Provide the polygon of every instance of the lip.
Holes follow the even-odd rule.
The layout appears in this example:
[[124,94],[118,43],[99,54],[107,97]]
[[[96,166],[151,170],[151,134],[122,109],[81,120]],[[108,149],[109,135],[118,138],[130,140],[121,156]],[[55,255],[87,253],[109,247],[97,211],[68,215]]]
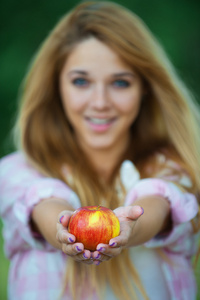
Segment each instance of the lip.
[[115,116],[103,115],[85,115],[85,118],[88,119],[111,119],[109,120],[116,118]]
[[99,132],[105,132],[111,128],[113,124],[116,120],[116,118],[108,118],[104,117],[104,119],[101,115],[101,117],[86,117],[85,119],[87,123],[87,124],[92,131]]

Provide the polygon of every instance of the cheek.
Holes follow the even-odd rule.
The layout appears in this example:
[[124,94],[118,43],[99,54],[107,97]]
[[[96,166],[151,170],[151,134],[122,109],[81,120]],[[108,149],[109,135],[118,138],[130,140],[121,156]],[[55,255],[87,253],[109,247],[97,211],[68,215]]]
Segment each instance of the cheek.
[[128,97],[124,97],[120,102],[119,100],[117,104],[118,108],[121,112],[121,113],[133,115],[137,114],[140,108],[141,100],[141,94],[139,93],[136,94],[127,96]]
[[67,114],[70,113],[78,113],[82,111],[85,107],[86,105],[86,101],[83,96],[78,94],[72,90],[68,89],[67,91],[62,91],[61,96],[62,101],[64,109]]

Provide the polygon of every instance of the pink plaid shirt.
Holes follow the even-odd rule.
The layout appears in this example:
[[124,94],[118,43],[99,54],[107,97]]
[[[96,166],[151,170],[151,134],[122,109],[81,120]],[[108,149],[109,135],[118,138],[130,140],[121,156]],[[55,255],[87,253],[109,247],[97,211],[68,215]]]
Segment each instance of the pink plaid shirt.
[[[22,153],[14,153],[2,159],[0,165],[0,213],[4,226],[3,232],[5,243],[4,247],[6,256],[10,259],[10,266],[8,288],[8,300],[58,300],[63,284],[63,277],[66,269],[67,257],[60,251],[54,248],[44,240],[35,236],[29,225],[30,215],[33,208],[41,199],[53,196],[65,199],[69,203],[76,209],[81,206],[78,196],[64,183],[57,179],[44,177],[27,163]],[[191,221],[198,213],[198,205],[196,199],[192,194],[182,192],[175,184],[163,179],[161,174],[160,178],[142,179],[138,178],[128,191],[124,205],[131,205],[139,197],[147,195],[160,195],[166,197],[170,202],[173,227],[169,234],[165,236],[158,236],[141,246],[131,248],[130,251],[133,262],[139,274],[150,300],[195,300],[196,290],[195,280],[190,260],[197,250],[198,235],[193,233]],[[162,249],[166,256],[170,258],[172,263],[157,254],[157,249]],[[105,299],[116,299],[109,287]],[[183,176],[178,182],[184,184],[187,178]],[[63,299],[73,299],[67,293]],[[122,180],[126,181],[126,175]],[[144,299],[140,295],[138,299]]]

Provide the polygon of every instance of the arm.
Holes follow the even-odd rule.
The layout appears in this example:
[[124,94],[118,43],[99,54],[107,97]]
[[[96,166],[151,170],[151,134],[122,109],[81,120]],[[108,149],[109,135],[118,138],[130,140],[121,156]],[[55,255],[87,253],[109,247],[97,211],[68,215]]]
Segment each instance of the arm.
[[107,260],[121,253],[122,249],[139,245],[143,244],[151,239],[158,234],[169,229],[171,224],[170,205],[168,201],[164,197],[158,196],[148,196],[137,199],[139,200],[135,201],[133,206],[120,207],[114,210],[115,213],[119,219],[120,223],[120,235],[110,240],[109,245],[101,244],[97,245],[97,250],[94,254],[94,258],[99,251],[101,255],[101,260]]
[[[38,238],[34,233],[34,231],[38,231],[44,236],[46,232],[42,232],[39,224],[37,224],[38,218],[35,223],[31,221],[32,215],[38,209],[41,203],[41,222],[47,221],[45,227],[53,226],[51,230],[55,230],[57,221],[58,214],[61,210],[72,209],[73,207],[73,211],[80,206],[80,201],[75,193],[63,182],[57,179],[44,177],[29,164],[22,153],[15,153],[0,160],[0,216],[3,220],[4,232],[4,240],[5,252],[8,257],[12,258],[14,254],[25,249],[29,249],[33,248],[48,251],[52,251],[56,248],[52,246],[52,243],[55,247],[55,242],[49,240],[49,238],[45,236],[45,237],[50,243],[46,242],[45,239]],[[50,210],[56,210],[55,205],[59,205],[56,212],[55,211],[56,217],[50,213],[45,205],[50,205]],[[53,199],[57,201],[54,205]],[[45,202],[48,198],[49,203]]]
[[[121,234],[123,234],[123,239],[121,239],[120,244],[126,246],[124,247],[136,246],[144,243],[151,239],[158,234],[166,231],[170,229],[171,225],[170,204],[164,197],[158,196],[147,196],[141,198],[134,202],[134,206],[122,207],[118,208],[114,211],[120,220],[121,222]],[[137,220],[133,220],[134,211],[137,209],[137,205],[143,208],[144,212]],[[117,242],[117,237],[114,241]],[[112,239],[111,243],[114,242]]]
[[[118,208],[114,211],[120,220],[121,230],[120,236],[110,240],[110,247],[102,244],[96,248],[102,253],[102,248],[103,250],[102,260],[108,260],[106,256],[111,257],[119,254],[123,248],[139,245],[145,243],[145,247],[165,247],[171,251],[177,251],[178,248],[181,254],[182,252],[189,257],[194,250],[195,244],[195,239],[190,221],[198,214],[198,205],[197,200],[194,195],[182,191],[175,185],[173,183],[158,179],[144,179],[139,181],[127,196],[125,204],[127,206]],[[163,231],[167,233],[164,237],[160,236],[157,238],[153,238]],[[144,214],[141,216],[141,208],[139,209],[137,205],[139,205],[144,208]]]
[[37,232],[43,236],[45,240],[49,242],[52,246],[58,249],[62,249],[62,244],[60,243],[56,237],[57,235],[57,230],[56,225],[58,221],[59,223],[58,217],[61,212],[65,213],[69,218],[71,214],[72,214],[74,210],[73,207],[68,204],[65,200],[56,198],[48,198],[50,199],[45,199],[40,202],[36,205],[35,206],[32,212],[31,221],[31,223],[33,230]]
[[31,218],[32,228],[43,236],[45,240],[49,243],[54,247],[61,250],[66,254],[72,257],[74,260],[88,264],[92,264],[93,260],[90,259],[92,255],[90,251],[85,249],[82,243],[76,243],[76,239],[74,235],[70,234],[67,229],[68,222],[71,216],[74,211],[73,207],[68,204],[65,200],[56,198],[49,198],[43,200],[36,205],[33,210]]
[[[73,235],[69,234],[66,228],[68,224],[69,218],[71,212],[67,211],[62,211],[59,216],[65,215],[62,221],[63,226],[60,224],[56,225],[58,230],[57,237],[58,241],[54,240],[56,236],[55,232],[55,228],[46,227],[48,220],[44,221],[42,211],[39,206],[34,212],[33,217],[37,224],[39,224],[40,231],[44,235],[46,239],[56,247],[63,250],[68,255],[73,257],[76,261],[83,262],[90,264],[99,264],[100,261],[108,260],[113,257],[120,254],[123,248],[126,248],[142,244],[150,239],[160,232],[168,229],[170,225],[170,207],[169,203],[165,198],[156,196],[151,196],[147,197],[144,197],[135,202],[134,206],[120,207],[114,210],[115,213],[119,218],[121,230],[119,236],[110,240],[109,245],[99,244],[96,251],[92,253],[84,248],[81,243],[74,243],[69,240],[75,241],[75,237]],[[57,219],[56,213],[63,208],[61,202],[59,206],[54,199],[50,199],[39,204],[44,207],[44,212],[52,206],[52,216],[54,213],[54,219]],[[77,251],[77,245],[81,252]],[[90,257],[94,260],[89,260]],[[142,213],[144,208],[144,214]]]

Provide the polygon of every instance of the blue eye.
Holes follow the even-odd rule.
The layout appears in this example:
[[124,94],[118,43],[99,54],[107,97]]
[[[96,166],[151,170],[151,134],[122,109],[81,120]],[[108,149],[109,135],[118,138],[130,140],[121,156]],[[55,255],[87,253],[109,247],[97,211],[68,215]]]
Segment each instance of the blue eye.
[[130,85],[130,83],[126,80],[115,80],[113,83],[114,86],[117,87],[129,87]]
[[74,79],[72,83],[77,86],[81,86],[79,87],[84,86],[85,86],[89,83],[88,82],[86,79],[82,78],[78,78]]

